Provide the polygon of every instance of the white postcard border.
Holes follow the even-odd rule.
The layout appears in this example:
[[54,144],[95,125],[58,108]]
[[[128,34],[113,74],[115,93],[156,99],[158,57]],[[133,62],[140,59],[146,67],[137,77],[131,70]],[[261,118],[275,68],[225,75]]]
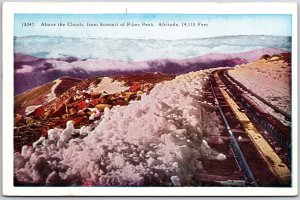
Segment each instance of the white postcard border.
[[[3,111],[2,115],[3,123],[2,131],[3,135],[2,151],[3,159],[3,194],[10,196],[293,196],[298,194],[298,129],[297,125],[298,119],[298,83],[297,76],[298,72],[297,43],[297,3],[176,3],[128,3],[124,2],[112,3],[89,3],[85,2],[59,3],[53,2],[51,3],[39,2],[32,3],[8,2],[3,4],[3,80],[3,102],[2,100]],[[251,187],[244,188],[224,187],[15,187],[13,184],[13,106],[14,99],[13,94],[13,47],[14,25],[14,13],[46,13],[83,14],[126,13],[155,13],[198,14],[292,14],[292,114],[293,118],[292,129],[293,148],[292,157],[292,187],[287,188],[269,187],[259,187],[255,188]]]

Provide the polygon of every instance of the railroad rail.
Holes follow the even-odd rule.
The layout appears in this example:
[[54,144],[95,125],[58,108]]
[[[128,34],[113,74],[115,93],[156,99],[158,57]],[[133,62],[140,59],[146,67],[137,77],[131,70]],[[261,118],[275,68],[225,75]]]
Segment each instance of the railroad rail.
[[[248,136],[252,142],[255,148],[259,154],[263,161],[280,185],[289,185],[291,173],[287,166],[284,164],[280,158],[268,143],[257,130],[245,113],[242,112],[240,107],[234,101],[226,90],[228,90],[224,83],[219,76],[217,71],[213,72],[213,76],[223,96],[237,119],[239,120]],[[215,97],[215,102],[218,107],[227,129],[233,144],[233,149],[234,153],[237,158],[237,162],[241,169],[244,173],[246,177],[253,185],[257,184],[251,171],[236,140],[230,129],[229,125],[224,114],[215,94],[214,88],[212,87],[213,92]]]
[[240,169],[243,173],[245,177],[248,184],[254,186],[258,186],[258,185],[248,164],[242,152],[236,139],[235,138],[227,120],[226,119],[225,115],[223,112],[219,102],[217,98],[216,93],[214,89],[212,84],[211,83],[211,88],[214,99],[219,111],[221,115],[227,131],[229,135],[229,138],[231,142],[231,148],[234,155],[234,157]]

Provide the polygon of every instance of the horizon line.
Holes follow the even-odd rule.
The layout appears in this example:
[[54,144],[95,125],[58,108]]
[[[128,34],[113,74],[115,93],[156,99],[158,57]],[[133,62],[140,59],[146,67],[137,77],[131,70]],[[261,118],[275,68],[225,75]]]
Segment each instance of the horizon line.
[[153,38],[141,38],[121,37],[117,38],[107,37],[78,37],[64,36],[60,36],[42,35],[33,35],[13,36],[14,38],[18,37],[17,38],[38,37],[44,37],[61,38],[80,39],[112,39],[116,40],[120,39],[143,40],[159,40],[168,41],[185,40],[204,39],[224,38],[229,37],[238,37],[245,36],[243,37],[251,36],[255,36],[274,37],[287,37],[292,38],[292,36],[288,35],[267,35],[257,34],[248,35],[240,34],[238,35],[227,35],[211,37],[205,37],[187,38],[171,39]]

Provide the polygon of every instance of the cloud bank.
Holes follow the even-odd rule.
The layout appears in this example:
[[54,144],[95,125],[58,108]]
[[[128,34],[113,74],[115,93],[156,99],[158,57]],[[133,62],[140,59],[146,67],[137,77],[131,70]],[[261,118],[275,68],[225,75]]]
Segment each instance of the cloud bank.
[[15,37],[14,44],[14,51],[17,53],[21,53],[42,58],[57,58],[70,56],[82,59],[107,59],[125,61],[143,61],[148,60],[169,58],[176,59],[182,59],[191,58],[211,53],[233,53],[244,52],[262,48],[278,48],[290,51],[291,47],[291,37],[279,36],[228,36],[211,38],[193,39],[169,40],[156,40],[150,39],[146,40],[140,39],[134,39],[88,38],[71,38],[57,37],[35,36],[28,36],[24,37]]

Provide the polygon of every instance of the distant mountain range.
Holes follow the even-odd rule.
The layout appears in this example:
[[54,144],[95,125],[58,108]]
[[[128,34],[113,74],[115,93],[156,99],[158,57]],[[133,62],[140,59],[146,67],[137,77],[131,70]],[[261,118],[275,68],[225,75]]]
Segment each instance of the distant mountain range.
[[138,61],[134,62],[105,59],[81,59],[74,57],[67,57],[52,59],[40,58],[20,53],[14,53],[15,85],[15,95],[35,87],[55,80],[61,77],[68,76],[75,78],[84,79],[97,76],[105,76],[135,74],[149,72],[149,73],[156,72],[167,74],[181,74],[208,68],[229,66],[230,67],[257,60],[263,55],[268,54],[270,55],[289,52],[285,50],[274,48],[265,48],[241,53],[226,54],[218,53],[211,53],[206,55],[185,59],[160,59],[144,61]]

